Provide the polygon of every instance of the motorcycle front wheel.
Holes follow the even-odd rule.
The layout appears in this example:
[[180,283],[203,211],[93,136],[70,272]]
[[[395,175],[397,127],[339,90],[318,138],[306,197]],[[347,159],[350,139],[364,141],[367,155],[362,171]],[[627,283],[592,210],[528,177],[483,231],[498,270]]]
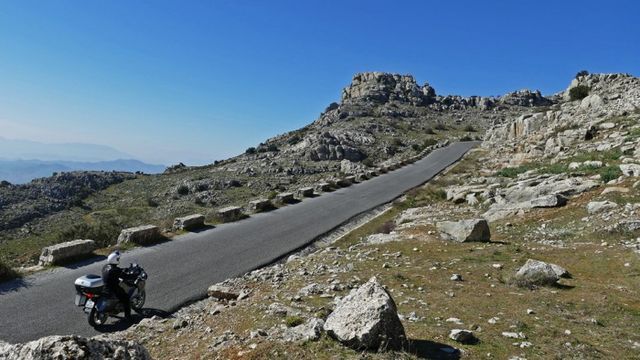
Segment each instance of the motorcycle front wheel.
[[89,325],[95,328],[99,327],[103,325],[107,322],[108,316],[107,314],[98,312],[96,308],[97,307],[93,307],[90,312],[88,316],[88,321]]
[[144,290],[137,290],[135,295],[131,298],[131,308],[139,314],[143,307],[146,300],[146,291]]

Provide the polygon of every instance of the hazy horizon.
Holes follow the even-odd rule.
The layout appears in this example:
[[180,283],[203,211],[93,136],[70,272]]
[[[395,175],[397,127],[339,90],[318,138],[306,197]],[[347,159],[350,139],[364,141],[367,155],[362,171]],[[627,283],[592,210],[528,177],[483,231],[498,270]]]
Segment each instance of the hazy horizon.
[[[640,5],[633,1],[599,2],[595,1],[539,2],[534,5],[516,2],[484,3],[446,3],[362,1],[309,3],[277,1],[267,3],[237,2],[119,2],[83,3],[75,1],[40,2],[28,1],[2,1],[0,16],[0,137],[51,143],[83,143],[105,145],[122,151],[141,161],[168,165],[180,162],[199,165],[234,156],[272,136],[301,127],[315,120],[329,103],[340,100],[340,92],[357,72],[380,71],[413,75],[419,83],[429,82],[439,94],[494,96],[525,88],[541,90],[545,95],[564,90],[577,71],[640,73],[640,29],[636,24]],[[568,19],[591,19],[583,24]]]

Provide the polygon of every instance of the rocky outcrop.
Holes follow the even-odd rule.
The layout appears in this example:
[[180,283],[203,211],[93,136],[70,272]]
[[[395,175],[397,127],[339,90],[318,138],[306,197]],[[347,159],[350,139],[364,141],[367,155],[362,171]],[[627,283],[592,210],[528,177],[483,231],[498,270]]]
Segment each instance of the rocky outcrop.
[[347,102],[362,101],[382,104],[391,101],[406,102],[416,106],[420,106],[429,104],[435,101],[435,90],[427,84],[423,86],[418,86],[414,78],[409,75],[403,75],[378,72],[358,73],[353,78],[351,84],[342,91],[342,101]]
[[118,244],[132,243],[142,245],[148,244],[160,239],[161,237],[160,233],[160,229],[156,226],[152,225],[144,225],[136,227],[123,229],[120,234],[117,241]]
[[402,348],[406,340],[404,328],[398,316],[395,303],[389,294],[374,276],[359,288],[353,290],[336,304],[336,308],[328,317],[324,327],[328,334],[346,345],[355,349],[385,350],[398,349]]
[[119,340],[112,340],[102,337],[86,338],[78,336],[50,336],[26,343],[10,345],[8,344],[0,344],[0,359],[7,360],[41,360],[58,359],[62,360],[67,359],[103,359],[126,360],[144,360],[151,359],[150,355],[144,347],[136,342]]
[[452,221],[446,221],[438,222],[436,226],[442,238],[446,240],[451,240],[459,242],[474,242],[472,241],[485,242],[490,241],[490,230],[487,221],[483,219],[468,219],[470,220]]
[[501,104],[527,107],[540,106],[547,106],[552,104],[553,102],[546,98],[541,95],[540,90],[533,91],[526,89],[513,92],[507,94],[499,98],[498,102]]
[[91,254],[96,248],[96,244],[94,240],[75,240],[66,242],[50,246],[43,248],[42,252],[39,259],[39,266],[56,265],[61,264],[69,260],[74,259]]
[[45,178],[35,179],[30,183],[22,185],[13,185],[8,183],[0,187],[0,231],[19,227],[32,220],[41,218],[79,204],[89,195],[125,180],[134,178],[135,174],[112,172],[64,172]]

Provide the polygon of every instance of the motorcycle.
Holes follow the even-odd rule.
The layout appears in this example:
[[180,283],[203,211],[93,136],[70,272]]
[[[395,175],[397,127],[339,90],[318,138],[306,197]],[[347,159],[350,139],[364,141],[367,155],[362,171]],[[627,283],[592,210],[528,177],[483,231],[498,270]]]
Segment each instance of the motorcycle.
[[[114,317],[124,311],[124,306],[115,296],[107,291],[101,276],[92,274],[88,274],[76,279],[74,284],[76,289],[75,305],[83,308],[83,311],[88,314],[88,321],[91,326],[96,328],[105,324],[110,316]],[[139,313],[143,308],[146,298],[146,293],[145,286],[148,276],[144,269],[137,264],[131,264],[128,268],[124,269],[125,273],[130,275],[131,280],[120,279],[120,285],[129,296],[131,309]]]

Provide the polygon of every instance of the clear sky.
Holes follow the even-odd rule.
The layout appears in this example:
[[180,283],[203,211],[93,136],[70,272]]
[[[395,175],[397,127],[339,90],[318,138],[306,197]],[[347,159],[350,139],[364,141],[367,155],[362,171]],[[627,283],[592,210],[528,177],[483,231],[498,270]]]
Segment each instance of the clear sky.
[[381,71],[413,74],[419,83],[429,82],[439,94],[496,95],[522,88],[536,88],[547,94],[563,90],[577,71],[640,73],[640,1],[367,1],[346,0],[194,1],[57,1],[1,0],[0,5],[0,136],[50,142],[84,142],[110,145],[148,162],[204,164],[233,155],[274,135],[310,124],[330,102],[339,100],[341,89],[349,83],[354,72]]

